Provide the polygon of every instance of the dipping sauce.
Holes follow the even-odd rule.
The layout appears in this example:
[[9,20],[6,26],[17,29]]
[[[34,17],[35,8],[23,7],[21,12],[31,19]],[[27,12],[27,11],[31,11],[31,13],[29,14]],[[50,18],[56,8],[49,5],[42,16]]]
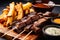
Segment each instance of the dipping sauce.
[[34,4],[36,7],[41,8],[50,8],[50,6],[47,6],[42,3],[38,3]]
[[60,18],[57,18],[53,20],[55,23],[60,24]]
[[60,34],[60,28],[52,27],[50,27],[46,29],[45,32],[46,33],[50,35],[57,36],[59,36]]

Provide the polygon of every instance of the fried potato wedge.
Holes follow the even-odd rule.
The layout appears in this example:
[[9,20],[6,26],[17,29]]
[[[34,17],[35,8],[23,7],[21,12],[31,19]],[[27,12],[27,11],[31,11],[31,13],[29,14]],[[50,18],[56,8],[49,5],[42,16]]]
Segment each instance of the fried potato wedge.
[[12,24],[13,20],[13,18],[12,17],[8,17],[8,19],[6,25],[7,26]]
[[4,18],[8,13],[8,9],[4,9],[1,15],[0,14],[0,19]]
[[[23,10],[30,9],[28,8],[32,7],[32,3],[28,2],[25,4],[23,4]],[[14,7],[17,8],[18,2],[17,4],[16,2],[17,5]]]
[[16,3],[16,6],[14,2],[13,2],[8,5],[10,6],[6,6],[6,10],[5,8],[0,16],[0,23],[4,23],[2,24],[6,26],[13,24],[11,23],[15,20],[19,20],[22,19],[25,15],[23,14],[27,14],[33,11],[29,11],[33,9],[29,9],[32,7],[32,3],[29,2],[25,4],[23,4],[20,2],[21,3]]
[[6,24],[6,26],[11,25],[13,20],[14,20],[15,14],[15,3],[13,2],[11,3],[10,4],[10,8],[9,12],[7,16],[8,16]]
[[18,8],[16,8],[18,12],[17,19],[18,20],[22,19],[23,15],[23,7],[21,2],[15,6]]
[[2,23],[6,21],[7,21],[7,19],[8,9],[4,9],[1,15],[0,16],[0,23]]
[[23,5],[23,10],[30,9],[28,8],[32,7],[32,3],[28,2],[27,3]]
[[8,16],[13,16],[13,14],[15,10],[15,3],[13,2],[11,3],[10,4],[10,10],[8,14]]

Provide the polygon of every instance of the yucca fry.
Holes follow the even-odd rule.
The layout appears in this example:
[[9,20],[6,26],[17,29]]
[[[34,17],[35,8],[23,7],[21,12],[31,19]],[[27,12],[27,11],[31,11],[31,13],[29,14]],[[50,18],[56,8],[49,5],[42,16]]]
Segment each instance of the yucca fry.
[[17,9],[18,12],[17,19],[18,20],[22,19],[23,15],[23,9],[21,1],[20,4],[17,5],[18,8]]
[[6,8],[7,9],[3,9],[3,14],[6,15],[8,14],[9,10]]
[[32,8],[25,10],[25,14],[32,13],[30,12],[34,12],[36,11]]
[[4,9],[1,15],[0,16],[0,23],[5,23],[3,22],[7,21],[7,19],[8,9]]
[[23,4],[23,10],[30,9],[28,8],[32,7],[32,3],[28,2],[25,4]]
[[[32,3],[28,2],[25,4],[23,4],[23,10],[26,10],[30,8],[31,6],[32,8]],[[14,7],[17,9],[19,4],[17,3],[15,4],[18,4]]]
[[1,15],[0,14],[0,19],[5,17],[8,13],[8,9],[4,9]]
[[6,26],[11,25],[13,21],[13,17],[8,17],[6,24]]
[[7,16],[8,16],[6,24],[6,26],[11,25],[13,20],[14,20],[13,17],[15,17],[15,3],[14,2],[10,3],[10,6],[9,4],[10,8],[9,12]]
[[15,11],[13,15],[13,19],[16,20],[17,16],[16,18],[17,15],[17,12]]
[[15,10],[15,3],[13,2],[11,3],[10,4],[10,10],[7,16],[13,16],[13,14]]
[[19,9],[18,7],[19,5],[17,2],[15,6],[16,11],[20,10]]

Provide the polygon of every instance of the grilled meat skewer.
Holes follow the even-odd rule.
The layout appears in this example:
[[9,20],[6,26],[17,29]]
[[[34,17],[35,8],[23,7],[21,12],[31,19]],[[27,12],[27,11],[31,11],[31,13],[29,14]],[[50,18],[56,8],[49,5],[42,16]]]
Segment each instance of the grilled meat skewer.
[[[32,32],[34,31],[36,33],[40,31],[40,27],[38,27],[40,24],[46,21],[47,21],[47,19],[51,18],[49,17],[45,17],[40,19],[39,20],[34,22],[34,23],[29,25],[24,28],[24,30],[29,32],[27,35],[27,36],[25,36],[22,40],[26,38],[28,36],[30,32],[29,31],[33,31]],[[21,34],[18,34],[14,39],[18,38]],[[23,32],[23,31],[22,30],[22,32]]]
[[31,29],[29,28],[33,25],[31,24],[25,27],[26,29],[25,29],[21,32],[14,38],[12,39],[15,40],[17,38],[23,33],[27,30],[30,31],[28,29]]
[[[51,13],[50,12],[46,13],[44,15],[42,14],[44,16],[40,16],[42,15],[37,13],[36,15],[31,14],[27,16],[30,18],[26,19],[23,18],[22,21],[23,22],[22,25],[25,25],[23,23],[25,22],[26,25],[30,24],[39,19],[44,17],[45,15],[49,15],[49,17]],[[18,29],[24,28],[26,26],[22,27],[24,26],[20,26],[20,22],[19,25]],[[18,24],[17,23],[17,25],[18,25]],[[17,30],[17,29],[16,28],[16,30]]]
[[40,26],[42,24],[50,18],[51,17],[46,17],[39,19],[39,20],[34,22],[34,23],[29,25],[24,28],[24,30],[26,30],[28,32],[32,30],[36,33],[37,32],[40,30],[39,24]]
[[[46,21],[47,19],[49,19],[49,18],[45,18],[46,19],[42,18],[42,19],[40,19],[36,23],[39,22],[39,23],[35,25],[34,23],[33,26],[31,27],[32,30],[23,39],[20,40],[25,40],[25,38],[27,38],[32,32],[35,31],[35,33],[41,29],[39,27],[36,27],[39,26],[39,24],[40,24]],[[40,20],[43,20],[42,22]],[[44,19],[44,20],[43,19]],[[27,31],[27,30],[26,31]]]

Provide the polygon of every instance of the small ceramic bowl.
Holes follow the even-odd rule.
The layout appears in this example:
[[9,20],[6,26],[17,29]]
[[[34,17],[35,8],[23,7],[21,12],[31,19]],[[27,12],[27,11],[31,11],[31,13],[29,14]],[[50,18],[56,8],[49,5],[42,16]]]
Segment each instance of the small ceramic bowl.
[[44,38],[47,38],[45,39],[51,40],[60,39],[60,35],[56,36],[56,35],[47,34],[45,31],[46,29],[52,27],[56,28],[60,28],[60,26],[56,25],[48,25],[44,27],[43,26],[42,30]]
[[[45,5],[42,4],[44,3],[38,4],[40,3],[37,3],[33,4],[33,6],[35,10],[35,11],[40,12],[52,11],[53,7],[49,7]],[[40,5],[40,6],[39,7],[39,5]]]
[[[51,22],[56,25],[59,25],[60,27],[60,24],[53,21],[56,19],[60,19],[60,16],[57,17],[55,17],[51,18]],[[59,22],[59,21],[58,20],[58,22]]]

